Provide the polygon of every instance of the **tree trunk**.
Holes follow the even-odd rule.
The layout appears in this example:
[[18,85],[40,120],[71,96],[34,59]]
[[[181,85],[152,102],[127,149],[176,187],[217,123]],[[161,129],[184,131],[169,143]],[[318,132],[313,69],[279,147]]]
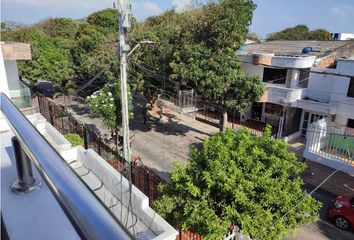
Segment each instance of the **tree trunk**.
[[228,114],[226,110],[222,110],[222,113],[220,119],[220,132],[224,132],[227,128],[228,124]]
[[64,100],[64,104],[66,114],[68,112],[67,107],[66,94],[65,93],[63,94]]

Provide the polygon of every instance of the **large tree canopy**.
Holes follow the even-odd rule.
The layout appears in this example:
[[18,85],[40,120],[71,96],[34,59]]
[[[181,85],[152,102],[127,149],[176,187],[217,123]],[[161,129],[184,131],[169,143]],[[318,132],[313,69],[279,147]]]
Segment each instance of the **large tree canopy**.
[[[161,93],[176,94],[177,84],[183,84],[194,88],[203,100],[213,102],[223,111],[223,127],[227,120],[227,110],[234,110],[240,112],[247,108],[262,95],[263,86],[259,78],[245,76],[240,69],[238,60],[235,53],[245,41],[252,18],[253,11],[256,7],[252,0],[214,0],[206,4],[182,13],[178,13],[172,10],[159,16],[151,17],[141,23],[133,20],[133,27],[128,36],[132,48],[142,40],[148,39],[155,42],[154,46],[143,46],[129,58],[129,81],[132,90],[142,91],[152,104]],[[62,18],[48,19],[25,29],[5,34],[3,39],[28,42],[32,43],[33,53],[33,63],[25,63],[20,65],[20,72],[34,82],[41,78],[58,79],[58,74],[62,74],[62,79],[71,78],[79,87],[100,73],[99,79],[93,84],[96,88],[119,77],[117,73],[117,15],[115,10],[107,9],[89,15],[85,20],[76,21]],[[51,52],[58,54],[58,62],[50,66],[53,62],[53,55],[37,54],[47,52],[47,46],[38,43],[48,39],[56,44],[51,44]],[[46,65],[44,72],[40,64]],[[62,64],[63,69],[56,70]],[[110,67],[112,62],[115,67]]]
[[[141,55],[134,57],[144,63],[150,63],[158,71],[168,74],[170,82],[181,83],[192,86],[203,99],[217,105],[223,111],[224,115],[222,129],[227,120],[227,110],[235,110],[241,112],[247,108],[263,94],[263,85],[259,78],[245,76],[240,69],[238,60],[235,53],[244,42],[248,32],[248,28],[252,20],[252,15],[255,5],[251,0],[221,0],[212,1],[207,4],[183,13],[177,13],[171,10],[160,16],[150,18],[143,24],[133,29],[132,38],[135,42],[145,39],[150,39],[156,42],[160,52],[148,47]],[[148,84],[147,88],[151,88],[151,76],[143,78]],[[152,82],[155,86],[159,83]],[[163,60],[166,64],[160,64]],[[248,98],[240,99],[245,96]]]
[[194,149],[190,154],[190,162],[185,166],[175,164],[170,183],[162,187],[165,194],[159,200],[154,203],[157,210],[163,217],[185,229],[191,229],[207,239],[219,239],[226,234],[232,224],[238,225],[243,231],[254,239],[270,240],[279,239],[298,226],[316,220],[320,204],[310,196],[302,189],[303,181],[299,176],[306,166],[298,161],[294,154],[287,151],[287,143],[271,138],[270,128],[267,128],[263,137],[251,137],[250,133],[246,131],[236,132],[232,130],[217,134],[204,142],[201,150]]
[[307,25],[296,25],[296,26],[284,29],[284,30],[277,32],[269,34],[267,38],[268,41],[277,40],[331,40],[331,34],[326,30],[322,29],[318,29],[311,31],[310,30]]

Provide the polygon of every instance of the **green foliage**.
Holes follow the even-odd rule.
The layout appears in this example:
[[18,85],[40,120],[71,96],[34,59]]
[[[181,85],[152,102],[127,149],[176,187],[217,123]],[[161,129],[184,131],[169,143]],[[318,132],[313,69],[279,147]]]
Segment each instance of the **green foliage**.
[[110,9],[105,9],[94,13],[88,16],[87,18],[87,22],[92,25],[96,27],[101,31],[105,33],[112,34],[118,34],[118,18],[117,11],[109,8]]
[[[235,55],[236,50],[243,44],[248,32],[248,28],[251,23],[252,15],[255,5],[251,0],[222,0],[218,1],[211,1],[207,4],[183,13],[177,13],[172,10],[158,16],[148,18],[144,23],[135,27],[132,32],[132,41],[138,42],[144,39],[149,39],[156,42],[157,48],[145,48],[133,57],[159,72],[169,76],[170,81],[167,85],[168,91],[174,91],[173,82],[186,84],[193,87],[205,100],[213,101],[222,108],[231,108],[238,111],[242,111],[261,96],[263,91],[263,83],[258,79],[252,79],[251,83],[244,89],[245,80],[251,79],[244,75],[240,69],[238,60]],[[144,91],[159,94],[166,85],[153,80],[150,76],[137,76],[135,85],[140,86],[143,80]],[[252,93],[241,102],[239,96],[247,96],[248,91]]]
[[1,36],[1,40],[6,41],[13,41],[20,42],[33,43],[43,36],[38,30],[33,27],[23,27],[25,28],[20,28],[16,30],[8,32],[2,33]]
[[249,32],[247,36],[247,39],[254,41],[258,43],[262,41],[261,40],[260,35],[259,37],[256,33],[252,32]]
[[331,34],[327,31],[323,29],[318,29],[311,31],[309,29],[306,25],[299,25],[289,28],[287,28],[279,32],[272,33],[268,35],[267,40],[267,41],[278,40],[331,40]]
[[73,147],[79,146],[83,146],[84,144],[84,140],[77,134],[65,134],[64,137],[70,142]]
[[79,23],[76,21],[71,19],[65,18],[49,18],[35,25],[35,26],[38,30],[44,34],[49,37],[60,38],[65,38],[72,39],[74,36],[77,30]]
[[7,24],[2,22],[1,23],[1,28],[0,26],[1,32],[1,33],[11,31],[11,29],[5,25]]
[[317,30],[310,31],[309,34],[309,40],[324,40],[322,41],[328,40],[332,40],[331,32],[330,34],[327,30],[323,29],[315,29]]
[[22,76],[30,80],[35,83],[39,79],[44,79],[51,80],[55,84],[60,84],[61,80],[66,79],[71,79],[73,74],[70,61],[69,54],[66,48],[65,42],[60,39],[40,36],[32,44],[32,61],[23,61],[19,63],[19,71]]
[[[91,112],[98,114],[99,118],[103,121],[104,125],[112,131],[112,133],[117,133],[122,123],[121,104],[121,99],[120,84],[116,83],[114,84],[108,84],[106,85],[98,91],[87,97],[87,102],[90,106]],[[130,103],[129,110],[130,118],[132,118],[133,114],[131,110],[132,106]],[[128,99],[131,104],[131,95],[129,91]]]
[[271,133],[270,128],[267,128],[263,137],[253,138],[247,130],[236,132],[232,130],[217,134],[204,142],[201,150],[194,149],[190,154],[190,162],[185,167],[175,163],[170,183],[162,187],[165,194],[154,204],[159,214],[173,223],[179,224],[183,229],[192,229],[207,239],[219,239],[226,233],[232,224],[238,225],[244,233],[250,235],[252,239],[272,240],[281,238],[300,225],[317,220],[320,203],[310,196],[303,198],[308,195],[302,188],[303,182],[299,176],[305,168],[305,164],[298,162],[295,154],[287,152],[287,144],[282,141],[270,138]]

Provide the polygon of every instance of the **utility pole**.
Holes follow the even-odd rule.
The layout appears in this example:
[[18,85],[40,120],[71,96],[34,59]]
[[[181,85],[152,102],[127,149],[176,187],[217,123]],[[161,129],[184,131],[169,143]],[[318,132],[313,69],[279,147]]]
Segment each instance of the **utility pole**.
[[127,171],[128,171],[128,177],[131,182],[131,168],[130,164],[131,164],[130,152],[129,135],[130,137],[129,130],[129,119],[128,98],[127,75],[127,53],[130,49],[129,45],[126,44],[125,39],[129,28],[131,28],[131,8],[129,0],[118,0],[118,13],[119,35],[119,46],[120,68],[120,77],[121,93],[122,115],[123,140],[123,146],[124,158],[129,164]]

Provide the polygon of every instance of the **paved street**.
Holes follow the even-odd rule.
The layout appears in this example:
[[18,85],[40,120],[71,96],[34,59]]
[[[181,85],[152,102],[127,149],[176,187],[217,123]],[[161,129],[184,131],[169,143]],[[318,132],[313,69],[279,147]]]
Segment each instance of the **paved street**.
[[[132,154],[140,157],[145,165],[153,169],[162,177],[167,179],[172,169],[172,162],[175,161],[185,164],[187,161],[190,148],[200,145],[203,139],[219,131],[219,129],[215,127],[192,119],[186,116],[170,111],[164,108],[162,118],[155,112],[148,117],[146,124],[143,124],[142,106],[146,103],[143,97],[138,95],[134,97],[134,119],[130,120],[130,125],[132,140]],[[71,99],[68,104],[68,109],[80,122],[85,123],[91,128],[100,131],[102,135],[109,136],[109,132],[104,126],[101,120],[91,114],[87,105]],[[63,98],[57,98],[56,102],[63,105]]]
[[[330,201],[336,197],[336,195],[321,189],[318,189],[313,195],[316,199],[322,202],[323,204],[322,208],[320,212],[320,219],[317,223],[309,224],[303,226],[298,230],[294,236],[290,235],[282,240],[330,240],[328,239],[335,240],[354,240],[354,232],[350,231],[344,231],[337,228],[331,223],[329,219],[327,219],[326,212],[329,205]],[[314,186],[307,184],[305,189],[309,192],[313,190]]]

